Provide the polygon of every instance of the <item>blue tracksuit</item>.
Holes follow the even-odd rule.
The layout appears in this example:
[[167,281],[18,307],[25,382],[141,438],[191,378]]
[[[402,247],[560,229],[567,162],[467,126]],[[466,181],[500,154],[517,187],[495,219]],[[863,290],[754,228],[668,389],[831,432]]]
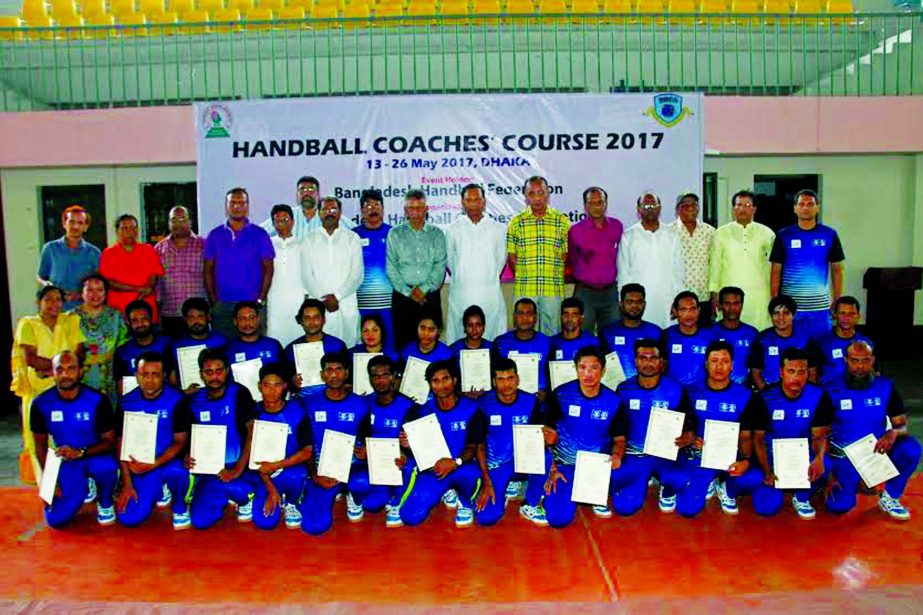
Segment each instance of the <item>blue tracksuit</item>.
[[[874,345],[869,337],[856,331],[851,338],[840,338],[832,328],[825,333],[815,338],[817,349],[819,356],[820,383],[825,386],[844,376],[847,370],[846,365],[846,349],[852,342],[865,341],[874,350]],[[880,371],[880,366],[876,360],[876,371]]]
[[[297,368],[295,357],[294,348],[296,344],[307,343],[306,336],[301,336],[287,345],[284,350],[284,355],[287,366],[289,378],[293,378],[297,373]],[[347,349],[344,342],[335,336],[324,334],[321,340],[323,347],[324,354],[337,352],[346,353]],[[303,386],[299,390],[298,395],[305,397],[313,395],[323,391],[325,387],[322,383],[317,385]]]
[[534,331],[532,337],[527,340],[521,340],[516,337],[516,330],[511,330],[495,338],[493,350],[496,356],[508,358],[511,353],[528,354],[538,354],[540,357],[539,361],[538,390],[542,391],[548,389],[548,362],[551,357],[551,350],[550,346],[551,338],[538,331]]
[[631,327],[625,326],[624,321],[618,321],[604,326],[599,335],[600,344],[607,353],[614,352],[618,355],[626,380],[637,374],[634,344],[638,339],[648,338],[654,340],[660,340],[662,333],[661,328],[654,324],[643,320],[638,327]]
[[798,348],[804,350],[808,353],[810,367],[816,367],[818,362],[816,346],[806,333],[794,327],[789,337],[782,337],[777,334],[774,328],[770,327],[761,332],[751,346],[751,350],[747,362],[749,368],[761,370],[761,375],[767,386],[780,381],[781,356],[787,348]]
[[662,341],[666,354],[668,375],[686,386],[699,385],[705,378],[705,351],[709,343],[716,339],[711,329],[699,328],[694,334],[688,335],[681,332],[678,325],[672,325],[663,332]]
[[732,381],[742,384],[747,381],[749,374],[747,363],[751,347],[759,335],[759,331],[755,327],[741,322],[737,328],[733,329],[725,327],[720,320],[711,329],[715,339],[728,342],[734,347]]

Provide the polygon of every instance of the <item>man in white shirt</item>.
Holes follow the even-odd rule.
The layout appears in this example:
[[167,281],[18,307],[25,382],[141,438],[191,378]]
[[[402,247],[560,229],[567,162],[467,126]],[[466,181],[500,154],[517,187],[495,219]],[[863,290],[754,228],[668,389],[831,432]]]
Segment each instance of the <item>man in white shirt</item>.
[[617,263],[619,288],[629,283],[640,283],[646,290],[646,319],[664,329],[668,326],[671,319],[670,315],[673,298],[683,289],[684,269],[680,245],[675,232],[660,221],[661,205],[659,197],[647,191],[638,198],[637,207],[639,222],[628,228],[622,236]]
[[300,250],[303,240],[293,236],[294,215],[290,205],[279,204],[272,207],[271,216],[276,234],[270,238],[275,250],[273,283],[270,288],[267,300],[267,333],[269,337],[277,339],[284,347],[304,333],[297,320],[299,309],[307,293],[302,280],[301,259]]
[[314,230],[303,242],[300,251],[303,283],[310,296],[323,302],[326,309],[325,333],[341,339],[349,349],[357,343],[359,320],[358,301],[356,292],[363,279],[363,261],[360,239],[355,233],[340,226],[342,204],[338,198],[329,196],[321,199],[319,211],[323,226]]
[[450,343],[464,336],[462,318],[465,310],[472,305],[480,305],[486,316],[484,338],[490,340],[506,331],[507,309],[500,285],[499,277],[506,263],[506,226],[485,215],[486,200],[483,188],[476,184],[468,184],[462,190],[460,199],[465,214],[457,218],[446,231],[447,265],[451,273],[449,292],[448,320],[446,324],[446,338]]

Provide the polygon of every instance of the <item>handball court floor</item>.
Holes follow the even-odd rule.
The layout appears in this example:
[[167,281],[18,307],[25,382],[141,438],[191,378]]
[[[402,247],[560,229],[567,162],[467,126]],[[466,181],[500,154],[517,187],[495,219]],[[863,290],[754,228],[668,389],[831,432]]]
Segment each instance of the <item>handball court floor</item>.
[[281,526],[269,533],[237,522],[230,507],[222,524],[208,531],[173,531],[167,511],[158,511],[143,528],[98,527],[93,506],[86,506],[72,527],[54,532],[44,524],[34,488],[0,488],[0,546],[4,570],[0,576],[0,611],[5,612],[289,612],[307,610],[342,613],[447,610],[498,612],[739,612],[923,612],[923,475],[916,475],[903,499],[915,516],[907,523],[894,522],[877,510],[874,498],[861,496],[858,509],[840,519],[819,511],[815,521],[799,521],[788,504],[775,519],[758,519],[745,496],[740,499],[741,514],[735,518],[722,515],[715,500],[694,521],[658,512],[653,489],[642,512],[630,518],[596,519],[588,508],[579,510],[573,525],[563,530],[536,527],[518,516],[515,503],[496,527],[455,529],[452,513],[440,505],[426,523],[416,528],[385,529],[383,515],[367,515],[361,523],[348,523],[343,502],[336,503],[334,528],[319,539]]

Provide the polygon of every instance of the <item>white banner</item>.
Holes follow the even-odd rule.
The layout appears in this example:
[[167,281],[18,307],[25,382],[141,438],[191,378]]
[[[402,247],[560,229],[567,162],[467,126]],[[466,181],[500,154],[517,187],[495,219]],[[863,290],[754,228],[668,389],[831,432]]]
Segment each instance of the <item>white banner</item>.
[[577,221],[583,217],[582,193],[588,186],[600,186],[609,193],[609,213],[629,225],[636,221],[635,202],[641,192],[650,190],[662,198],[665,220],[673,219],[675,196],[691,191],[701,194],[704,142],[702,95],[692,94],[532,94],[524,95],[438,95],[326,98],[196,103],[199,230],[204,233],[223,222],[225,191],[240,185],[250,193],[251,220],[263,223],[275,203],[295,205],[296,179],[307,174],[320,180],[320,194],[340,197],[345,215],[359,222],[359,195],[364,188],[377,187],[385,196],[386,222],[393,225],[403,221],[403,194],[417,187],[426,193],[432,222],[445,226],[460,212],[460,189],[469,182],[479,183],[486,189],[488,212],[504,223],[524,207],[523,182],[532,175],[546,176],[551,188],[550,204]]

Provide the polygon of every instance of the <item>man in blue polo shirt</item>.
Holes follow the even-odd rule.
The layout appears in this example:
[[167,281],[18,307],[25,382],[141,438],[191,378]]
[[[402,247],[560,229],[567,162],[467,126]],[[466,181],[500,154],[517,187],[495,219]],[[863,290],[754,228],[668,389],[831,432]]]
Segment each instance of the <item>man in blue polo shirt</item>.
[[[113,502],[113,494],[117,479],[118,466],[114,456],[116,439],[112,407],[108,397],[96,390],[81,384],[81,367],[79,357],[68,350],[52,358],[52,374],[56,385],[35,398],[31,405],[30,428],[34,436],[37,459],[40,465],[45,466],[47,453],[57,455],[62,461],[52,504],[44,507],[45,520],[50,527],[58,528],[70,522],[78,514],[88,492],[88,479],[93,479],[97,487],[97,520],[100,525],[111,525],[116,520]],[[53,438],[56,448],[49,451],[49,436]]]
[[760,391],[779,381],[782,355],[788,348],[796,348],[805,351],[808,357],[809,380],[815,383],[817,379],[817,351],[815,343],[802,328],[795,323],[797,309],[794,299],[786,295],[779,295],[770,300],[768,309],[773,326],[762,331],[752,344],[747,363],[753,385]]
[[599,334],[600,344],[606,353],[615,352],[619,359],[625,377],[630,378],[637,374],[635,363],[635,342],[639,339],[660,339],[661,333],[660,327],[643,319],[646,306],[646,291],[642,285],[635,283],[624,284],[620,291],[620,299],[619,308],[622,318],[618,321],[606,324],[601,329]]
[[[182,384],[179,372],[179,350],[186,347],[201,346],[208,348],[226,348],[227,340],[224,336],[210,329],[211,318],[208,303],[204,298],[194,297],[184,301],[181,310],[186,326],[186,333],[173,343],[170,350],[173,370],[170,379],[171,385],[181,388]],[[199,388],[199,384],[192,384],[183,391],[188,394],[192,394]]]
[[716,339],[728,342],[734,349],[733,371],[730,378],[737,383],[745,383],[749,376],[749,369],[747,363],[751,347],[759,335],[759,331],[755,327],[740,320],[745,297],[744,291],[737,287],[728,286],[721,289],[718,295],[718,303],[723,317],[712,328],[712,333]]
[[702,329],[699,324],[700,307],[697,295],[690,291],[683,291],[674,298],[672,308],[678,322],[663,331],[663,341],[668,375],[679,381],[685,386],[698,385],[704,380],[705,352],[708,344],[715,339],[711,329]]
[[[275,252],[268,233],[259,226],[249,221],[249,196],[244,188],[233,188],[226,193],[226,222],[210,231],[206,239],[204,254],[204,272],[205,288],[212,305],[212,316],[215,329],[227,338],[234,338],[233,315],[233,304],[240,301],[257,301],[263,311],[272,280]],[[261,330],[265,334],[265,318]]]
[[77,204],[66,208],[62,214],[62,224],[66,233],[61,238],[46,243],[42,249],[37,275],[40,284],[57,286],[63,289],[65,302],[64,309],[69,310],[79,305],[81,301],[81,281],[85,276],[98,271],[101,253],[100,249],[85,240],[84,236],[91,221],[90,214],[82,207]]
[[167,336],[155,331],[153,324],[153,311],[150,305],[145,301],[137,300],[128,304],[126,308],[126,317],[131,338],[117,349],[113,361],[113,371],[120,396],[124,393],[123,378],[135,376],[138,359],[143,353],[154,352],[161,355],[163,362],[162,367],[164,375],[168,377],[172,370],[172,353],[170,349],[172,342]]
[[830,327],[830,312],[833,303],[842,293],[845,255],[838,235],[834,229],[818,223],[817,219],[820,207],[818,194],[811,190],[801,190],[795,196],[794,212],[797,217],[797,224],[782,229],[776,236],[769,259],[771,263],[770,290],[772,298],[782,293],[793,297],[797,305],[796,323],[810,338],[827,332]]
[[[881,485],[866,485],[872,490],[880,490],[878,506],[893,519],[905,521],[910,519],[910,512],[900,501],[908,481],[916,469],[921,457],[921,444],[908,433],[907,411],[893,382],[888,378],[874,374],[875,357],[872,348],[866,341],[854,341],[846,350],[847,373],[834,380],[827,388],[833,404],[833,418],[830,450],[833,480],[826,503],[826,509],[833,514],[843,514],[854,508],[857,502],[856,495],[862,483],[860,476],[845,454],[845,447],[871,434],[876,438],[875,453],[888,455],[900,474]],[[886,423],[886,416],[890,421],[890,429]]]
[[259,358],[262,366],[272,363],[278,363],[284,360],[283,349],[279,341],[261,334],[261,325],[260,306],[254,301],[243,301],[235,304],[234,309],[234,323],[237,336],[229,341],[227,345],[228,355],[232,365],[238,363]]
[[598,338],[591,333],[583,329],[584,311],[584,304],[582,300],[576,297],[569,297],[562,300],[560,312],[560,332],[550,337],[551,353],[549,359],[554,360],[572,361],[578,350],[584,346],[593,345],[598,345]]
[[285,347],[284,355],[293,392],[303,396],[312,395],[324,390],[323,382],[310,385],[311,375],[300,373],[296,360],[295,351],[295,345],[321,342],[323,347],[323,354],[334,353],[346,353],[347,349],[344,342],[337,337],[324,333],[323,329],[325,322],[326,307],[319,299],[310,298],[304,300],[295,318],[301,325],[306,334],[294,340]]
[[121,461],[121,486],[116,502],[120,522],[127,527],[138,526],[149,518],[155,506],[165,507],[172,502],[173,529],[180,530],[190,527],[191,523],[185,498],[190,484],[190,475],[183,463],[182,454],[187,445],[191,421],[191,415],[188,396],[166,383],[163,357],[157,352],[148,351],[141,354],[137,362],[137,377],[138,387],[120,399],[116,420],[116,427],[119,440],[117,447],[121,450],[125,416],[128,412],[157,416],[155,459],[152,464],[136,460]]
[[872,341],[868,337],[856,330],[860,317],[860,305],[857,299],[851,296],[841,296],[834,303],[834,327],[823,334],[815,338],[818,352],[820,357],[819,374],[820,383],[825,385],[845,375],[847,370],[846,365],[846,348],[855,341],[863,341],[873,347]]
[[513,315],[514,329],[495,338],[493,350],[494,356],[506,358],[520,354],[534,354],[538,356],[538,399],[543,402],[548,386],[548,361],[550,357],[550,338],[536,329],[538,314],[536,302],[529,298],[522,298],[515,302]]

